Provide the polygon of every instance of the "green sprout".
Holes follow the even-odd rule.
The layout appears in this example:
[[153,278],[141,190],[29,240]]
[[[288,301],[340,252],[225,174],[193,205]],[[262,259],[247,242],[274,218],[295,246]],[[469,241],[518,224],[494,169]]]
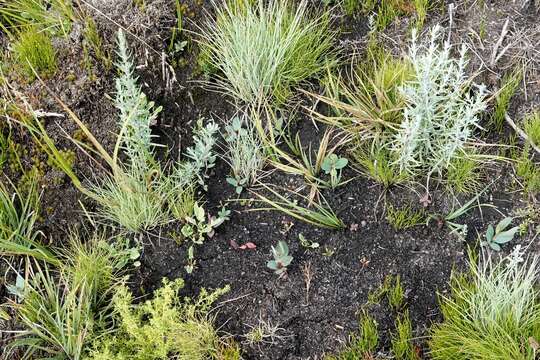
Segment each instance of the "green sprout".
[[272,254],[274,259],[267,262],[267,267],[273,270],[277,274],[281,276],[287,271],[287,267],[292,263],[293,257],[289,255],[289,250],[288,246],[285,241],[280,240],[275,248],[272,245]]
[[483,245],[487,245],[496,251],[501,251],[501,245],[511,241],[516,233],[519,229],[519,225],[508,230],[506,230],[514,218],[506,217],[497,224],[495,228],[490,224],[488,227],[486,234],[486,241],[482,242]]
[[335,154],[332,153],[324,159],[321,167],[324,172],[331,177],[330,182],[330,187],[335,188],[340,185],[341,173],[343,168],[348,165],[348,160],[345,158],[339,157]]

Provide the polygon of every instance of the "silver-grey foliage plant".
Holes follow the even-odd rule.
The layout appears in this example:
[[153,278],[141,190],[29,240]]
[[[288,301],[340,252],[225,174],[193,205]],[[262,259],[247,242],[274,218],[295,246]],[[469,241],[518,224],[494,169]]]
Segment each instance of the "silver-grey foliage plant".
[[452,47],[448,41],[441,48],[440,41],[441,28],[437,26],[431,30],[429,43],[425,45],[418,43],[417,33],[414,29],[408,55],[415,77],[399,89],[407,103],[404,113],[404,118],[394,139],[392,148],[396,155],[397,163],[402,171],[417,173],[420,169],[427,170],[429,174],[435,173],[439,174],[450,165],[451,160],[462,153],[466,144],[472,138],[474,129],[478,126],[478,114],[486,109],[486,89],[484,85],[475,85],[467,72],[466,46],[461,46],[458,59],[450,57]]
[[226,127],[226,133],[224,136],[227,148],[225,159],[231,168],[232,173],[232,177],[227,178],[227,182],[236,187],[236,192],[240,193],[244,187],[251,186],[257,181],[260,172],[264,167],[266,160],[262,142],[257,134],[255,129],[251,122],[246,120],[246,118],[234,117]]
[[215,137],[219,129],[212,120],[204,126],[200,119],[194,132],[194,145],[186,150],[185,161],[174,163],[170,169],[164,169],[154,157],[153,150],[155,146],[151,132],[151,126],[155,121],[161,109],[148,100],[138,84],[127,43],[123,32],[119,30],[117,43],[119,60],[117,64],[119,75],[116,81],[116,90],[115,105],[120,111],[119,125],[120,129],[114,159],[118,159],[116,154],[120,148],[126,153],[128,159],[125,164],[116,164],[112,174],[100,184],[93,186],[94,199],[98,201],[102,207],[100,215],[104,218],[112,221],[131,231],[147,230],[170,221],[176,214],[185,213],[176,209],[183,200],[188,208],[191,201],[185,197],[193,193],[192,189],[198,183],[204,186],[205,170],[214,166],[216,156],[213,150],[216,141]]

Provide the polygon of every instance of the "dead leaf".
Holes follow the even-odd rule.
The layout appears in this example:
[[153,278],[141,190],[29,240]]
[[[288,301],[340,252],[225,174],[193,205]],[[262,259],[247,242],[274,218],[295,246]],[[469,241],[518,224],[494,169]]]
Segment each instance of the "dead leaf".
[[431,203],[431,202],[430,198],[429,193],[427,193],[419,199],[419,201],[424,207],[428,207]]
[[529,337],[528,340],[530,346],[534,351],[538,351],[540,349],[540,345],[534,337]]
[[369,264],[370,262],[371,261],[366,258],[367,257],[362,257],[364,258],[360,259],[360,262],[362,266],[362,268],[366,268]]
[[243,250],[248,249],[256,249],[256,245],[255,244],[251,242],[248,242],[244,244],[239,247],[239,248]]

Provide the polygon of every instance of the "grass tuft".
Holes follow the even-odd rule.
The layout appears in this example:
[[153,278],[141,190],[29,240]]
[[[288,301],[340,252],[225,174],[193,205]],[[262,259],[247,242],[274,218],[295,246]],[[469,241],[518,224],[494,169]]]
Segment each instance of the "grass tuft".
[[413,343],[411,341],[413,337],[412,330],[412,325],[410,319],[408,309],[403,314],[397,317],[395,323],[396,331],[393,335],[391,341],[391,346],[392,352],[396,360],[418,360],[419,357],[415,350]]
[[531,142],[536,146],[540,146],[540,111],[536,111],[527,116],[524,121],[524,130],[528,137]]
[[406,206],[400,209],[395,208],[392,204],[388,204],[386,208],[386,220],[397,230],[402,230],[410,228],[415,226],[421,224],[425,223],[426,219],[426,215],[423,211],[413,210],[410,206]]
[[34,177],[30,177],[30,187],[24,193],[6,178],[0,180],[0,255],[5,255],[9,256],[18,255],[29,256],[57,265],[59,262],[58,258],[39,242],[40,234],[35,228],[39,215],[39,196],[37,192],[37,185]]
[[75,19],[75,13],[72,5],[72,1],[68,0],[0,0],[0,30],[13,37],[23,29],[29,26],[38,26],[49,33],[54,34],[60,32],[66,37],[71,28],[71,24]]
[[360,319],[359,326],[359,335],[352,335],[349,343],[346,348],[341,350],[338,355],[328,356],[323,359],[327,360],[353,360],[360,359],[364,360],[373,359],[373,355],[379,343],[378,324],[370,315],[365,312],[363,312]]
[[292,96],[293,88],[303,81],[324,70],[326,63],[336,56],[331,51],[334,37],[329,27],[328,14],[312,17],[307,0],[303,0],[294,6],[292,1],[271,0],[269,1],[258,0],[251,2],[243,0],[241,9],[227,1],[216,9],[216,20],[208,19],[208,26],[200,29],[202,51],[209,64],[202,67],[218,69],[217,90],[233,97],[235,101],[245,104],[270,103],[282,104]]
[[457,156],[451,161],[446,173],[446,181],[447,187],[457,193],[464,194],[474,193],[481,188],[481,177],[482,175],[480,162],[470,154],[465,153],[461,156]]
[[395,165],[393,155],[388,148],[379,143],[376,139],[375,139],[370,147],[361,144],[354,147],[351,151],[353,161],[362,169],[365,174],[375,181],[379,183],[386,189],[398,184],[402,183],[408,179],[405,173],[399,171],[399,167]]
[[534,194],[540,192],[540,167],[535,163],[530,155],[530,144],[526,143],[522,151],[521,156],[517,160],[516,169],[516,173],[522,180],[524,189],[528,192]]
[[520,85],[522,78],[522,73],[519,68],[511,72],[506,74],[503,78],[501,82],[501,88],[495,99],[495,105],[494,112],[491,118],[491,123],[494,129],[500,132],[503,130],[503,126],[505,122],[505,115],[507,112],[512,98],[516,93]]
[[535,359],[535,349],[528,344],[529,339],[540,339],[540,305],[536,285],[538,278],[538,258],[525,259],[519,246],[511,254],[502,260],[494,260],[487,254],[477,263],[471,259],[469,275],[452,275],[450,295],[440,297],[443,321],[432,328],[432,337],[429,343],[431,350],[431,357],[436,360],[443,359],[467,360],[472,359]]

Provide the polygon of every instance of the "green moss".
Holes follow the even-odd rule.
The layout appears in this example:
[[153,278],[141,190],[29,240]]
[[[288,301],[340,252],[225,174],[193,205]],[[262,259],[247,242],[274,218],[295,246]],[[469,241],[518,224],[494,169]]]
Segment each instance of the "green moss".
[[35,27],[30,27],[25,31],[20,33],[18,38],[13,44],[12,49],[14,57],[16,69],[27,77],[31,82],[35,77],[34,70],[41,76],[46,77],[51,76],[55,73],[57,68],[55,51],[50,37],[48,34],[39,30]]
[[[88,15],[85,19],[83,32],[84,38],[83,46],[84,48],[85,57],[89,56],[88,48],[91,49],[95,56],[104,66],[108,71],[112,66],[112,60],[110,54],[107,50],[103,45],[103,41],[101,36],[98,31],[96,24],[93,18]],[[89,59],[85,59],[85,63],[89,63]]]
[[[76,155],[74,151],[69,149],[65,149],[63,150],[59,150],[57,156],[61,157],[63,162],[72,169],[74,164],[75,164],[76,159]],[[58,167],[58,160],[52,159],[50,156],[46,164],[52,168],[59,170],[62,170],[62,168]]]
[[27,194],[31,190],[35,183],[39,184],[44,176],[45,174],[46,165],[42,162],[38,160],[39,161],[35,161],[30,170],[24,171],[18,183],[18,187],[23,194]]

